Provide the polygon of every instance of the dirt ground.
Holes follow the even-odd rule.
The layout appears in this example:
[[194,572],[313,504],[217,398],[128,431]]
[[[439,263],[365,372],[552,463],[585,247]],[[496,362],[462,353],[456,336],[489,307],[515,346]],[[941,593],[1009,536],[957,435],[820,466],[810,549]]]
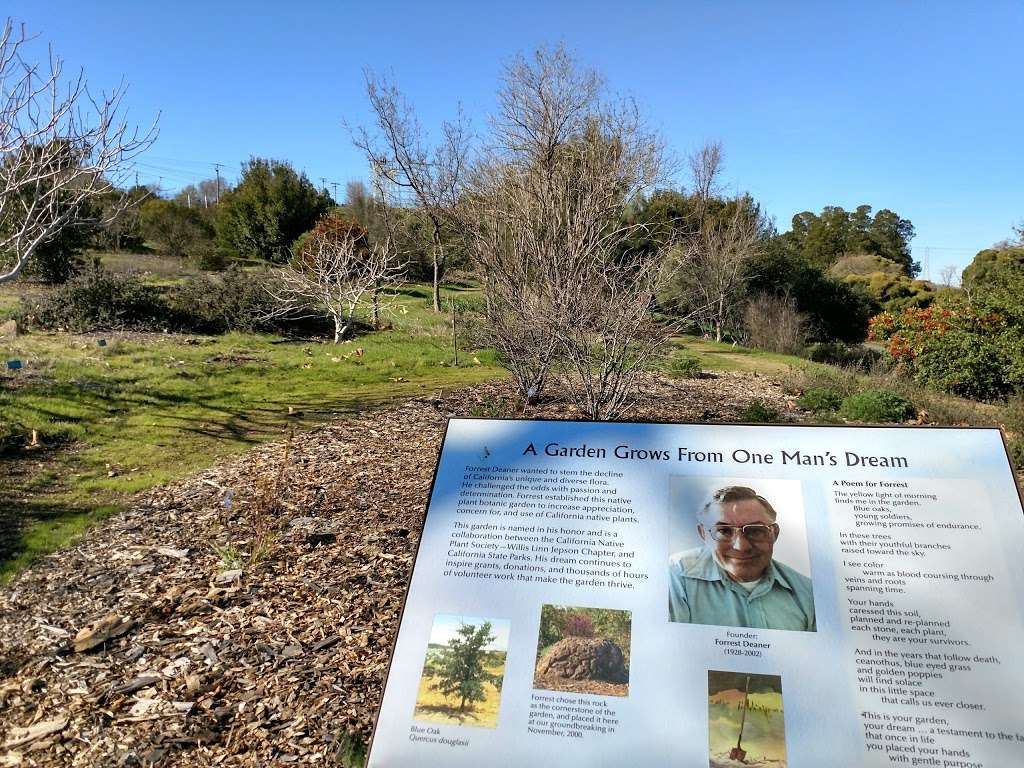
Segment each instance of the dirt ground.
[[[334,761],[356,741],[368,738],[378,704],[444,426],[449,415],[512,416],[509,384],[500,382],[409,401],[392,408],[328,425],[285,441],[263,445],[187,479],[140,495],[126,512],[103,521],[71,548],[39,560],[0,591],[0,765],[87,766],[214,766],[311,765]],[[796,420],[801,417],[777,383],[760,376],[736,373],[691,380],[650,379],[631,418],[638,420],[729,421],[756,396]],[[529,410],[530,417],[572,418],[570,407],[555,401]]]

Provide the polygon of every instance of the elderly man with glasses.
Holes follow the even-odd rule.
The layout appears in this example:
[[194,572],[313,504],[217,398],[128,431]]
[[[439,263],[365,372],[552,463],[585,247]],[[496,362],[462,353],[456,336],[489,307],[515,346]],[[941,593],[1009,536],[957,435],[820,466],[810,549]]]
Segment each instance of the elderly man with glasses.
[[699,513],[697,530],[705,546],[671,555],[669,567],[670,580],[669,613],[670,621],[725,626],[805,631],[816,631],[811,581],[808,577],[773,559],[773,549],[780,533],[776,512],[769,502],[749,487],[731,486],[717,490]]

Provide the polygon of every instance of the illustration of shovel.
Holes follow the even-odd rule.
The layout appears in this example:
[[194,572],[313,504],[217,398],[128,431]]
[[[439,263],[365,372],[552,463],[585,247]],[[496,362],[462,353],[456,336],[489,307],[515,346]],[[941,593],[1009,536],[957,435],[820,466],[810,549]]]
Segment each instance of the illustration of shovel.
[[743,707],[740,728],[736,746],[730,750],[729,759],[741,762],[745,762],[746,752],[741,745],[746,715],[748,706],[749,686],[750,678],[748,674],[746,678]]

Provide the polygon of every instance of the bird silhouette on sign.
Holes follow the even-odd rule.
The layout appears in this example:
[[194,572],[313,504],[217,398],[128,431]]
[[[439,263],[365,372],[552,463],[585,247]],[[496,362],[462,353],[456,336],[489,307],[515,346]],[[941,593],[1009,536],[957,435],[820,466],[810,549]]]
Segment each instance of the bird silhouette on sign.
[[486,445],[485,446],[480,458],[481,461],[485,461],[490,457],[491,453]]

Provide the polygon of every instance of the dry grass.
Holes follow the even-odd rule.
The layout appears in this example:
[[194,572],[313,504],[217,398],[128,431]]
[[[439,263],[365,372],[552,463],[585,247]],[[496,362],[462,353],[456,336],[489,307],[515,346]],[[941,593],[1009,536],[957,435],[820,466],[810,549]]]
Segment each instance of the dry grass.
[[[488,697],[484,701],[467,703],[465,710],[460,712],[457,699],[447,697],[430,687],[438,678],[424,674],[421,678],[414,714],[415,720],[451,725],[464,725],[489,728],[493,728],[497,726],[501,698],[501,691],[490,683],[483,684]],[[505,671],[505,665],[503,661],[500,665],[486,667],[488,672],[503,678]]]

